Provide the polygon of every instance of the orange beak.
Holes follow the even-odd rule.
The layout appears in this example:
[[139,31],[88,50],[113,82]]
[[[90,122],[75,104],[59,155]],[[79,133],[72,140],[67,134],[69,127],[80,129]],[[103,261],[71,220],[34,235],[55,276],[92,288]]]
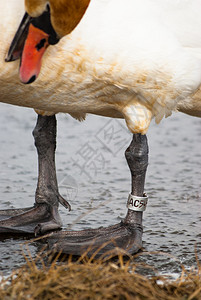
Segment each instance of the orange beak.
[[49,45],[48,41],[49,35],[40,29],[35,27],[34,25],[30,24],[27,37],[25,42],[21,59],[19,74],[21,82],[27,84],[31,83],[38,77],[40,70],[42,62],[42,57],[45,51]]

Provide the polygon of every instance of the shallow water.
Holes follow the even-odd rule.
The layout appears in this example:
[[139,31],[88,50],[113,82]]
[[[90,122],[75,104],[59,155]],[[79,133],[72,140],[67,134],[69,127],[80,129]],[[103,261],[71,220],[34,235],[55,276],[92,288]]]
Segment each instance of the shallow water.
[[[144,214],[144,229],[143,242],[144,250],[150,252],[163,252],[159,254],[141,254],[136,260],[152,266],[161,273],[174,275],[180,272],[182,263],[187,269],[196,266],[195,248],[201,260],[201,119],[191,117],[177,112],[171,117],[163,121],[158,125],[152,124],[148,134],[150,153],[146,184],[146,191],[149,196],[149,202],[147,210]],[[123,120],[117,120],[94,116],[89,116],[85,122],[79,123],[66,114],[57,115],[58,125],[58,135],[56,159],[59,185],[61,194],[71,203],[72,209],[70,213],[63,208],[60,209],[61,214],[65,228],[79,229],[111,225],[120,221],[126,214],[126,203],[130,187],[130,175],[124,155],[124,151],[131,141],[131,135],[127,130]],[[0,139],[1,143],[0,160],[0,209],[32,206],[34,199],[34,195],[37,178],[37,157],[31,133],[36,121],[36,115],[33,110],[0,104]],[[24,239],[9,239],[0,240],[0,272],[6,275],[13,269],[18,267],[24,263],[22,253]],[[41,247],[36,243],[30,243],[29,248],[34,258]],[[146,269],[145,274],[151,274],[150,270]]]

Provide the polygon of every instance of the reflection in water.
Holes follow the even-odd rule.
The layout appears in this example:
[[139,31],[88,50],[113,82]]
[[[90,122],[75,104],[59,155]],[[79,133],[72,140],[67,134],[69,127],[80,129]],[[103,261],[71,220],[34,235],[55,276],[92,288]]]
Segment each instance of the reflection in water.
[[[179,273],[181,262],[188,268],[196,264],[195,257],[195,245],[200,256],[201,251],[201,147],[201,120],[178,113],[158,125],[152,124],[148,134],[150,153],[146,184],[146,191],[150,197],[147,210],[144,214],[144,230],[143,243],[145,251],[159,251],[165,254],[145,254],[138,256],[136,260],[151,265],[163,273]],[[85,122],[79,123],[67,115],[58,115],[58,136],[56,160],[58,173],[58,179],[61,189],[61,193],[71,203],[72,209],[70,213],[61,207],[61,214],[65,228],[79,229],[102,226],[106,226],[117,223],[126,213],[126,203],[130,187],[130,175],[124,156],[124,152],[131,140],[131,135],[127,130],[123,120],[116,120],[95,116],[89,116]],[[33,205],[37,174],[37,157],[31,133],[35,125],[36,115],[33,110],[1,104],[0,129],[1,133],[0,170],[0,208],[26,207]],[[0,243],[0,269],[4,274],[24,263],[24,259],[20,253],[22,240],[3,239]],[[29,244],[33,256],[37,254],[38,249],[36,244]]]

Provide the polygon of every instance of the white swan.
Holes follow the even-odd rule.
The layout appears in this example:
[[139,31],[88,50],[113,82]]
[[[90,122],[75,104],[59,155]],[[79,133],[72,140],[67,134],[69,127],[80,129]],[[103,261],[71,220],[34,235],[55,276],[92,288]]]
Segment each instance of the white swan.
[[[133,141],[127,151],[126,156],[132,175],[132,193],[129,197],[128,206],[128,213],[123,224],[107,229],[107,233],[113,237],[113,231],[118,232],[122,230],[121,237],[127,236],[127,240],[121,243],[116,239],[117,244],[132,252],[136,252],[141,246],[141,233],[142,211],[146,205],[147,197],[143,196],[144,180],[147,164],[147,155],[148,151],[145,135],[153,118],[158,123],[164,117],[170,116],[173,110],[178,110],[192,115],[201,117],[201,22],[200,14],[201,8],[201,0],[90,0],[62,0],[56,1],[36,0],[26,0],[24,9],[22,1],[14,0],[7,2],[0,0],[0,15],[1,29],[0,52],[0,101],[12,104],[34,108],[40,116],[35,132],[36,144],[39,154],[39,164],[43,165],[40,150],[38,128],[45,127],[44,122],[54,122],[52,115],[61,112],[69,113],[78,120],[85,119],[86,114],[90,113],[115,118],[124,118],[129,129],[134,135]],[[4,61],[7,54],[13,37],[25,10],[33,18],[22,56],[19,76],[19,61],[8,63]],[[58,196],[52,213],[54,221],[50,220],[37,228],[36,232],[42,232],[61,227],[57,210],[58,202],[68,205],[58,193],[57,186],[54,191]],[[47,172],[39,169],[38,197],[35,203],[43,205],[51,202],[48,197],[41,196],[41,177],[48,177]],[[43,14],[47,9],[47,4],[50,9],[49,17],[54,32],[38,33],[38,26],[43,32],[43,25],[48,23],[43,18]],[[2,228],[15,227],[20,226],[9,219],[0,224]],[[98,245],[104,240],[105,231],[90,231],[92,239],[97,234],[101,235]],[[52,33],[60,42],[47,48],[48,40]],[[83,231],[80,238],[74,241],[76,245],[83,242],[83,236],[87,237],[89,233]],[[124,231],[126,226],[131,230],[134,237]],[[55,187],[56,174],[54,179],[48,178]],[[16,47],[13,56],[20,56]],[[33,21],[42,15],[40,21]],[[37,36],[32,44],[35,31]],[[45,145],[48,146],[48,137]],[[138,227],[132,230],[131,226]],[[27,85],[22,83],[32,83]]]

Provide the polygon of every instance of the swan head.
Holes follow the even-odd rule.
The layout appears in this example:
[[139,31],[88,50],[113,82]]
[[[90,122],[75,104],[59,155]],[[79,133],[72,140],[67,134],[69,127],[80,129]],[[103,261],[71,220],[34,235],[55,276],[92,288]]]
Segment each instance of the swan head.
[[60,38],[70,33],[78,24],[82,18],[89,4],[90,0],[48,0],[50,1],[44,0],[25,0],[25,9],[28,14],[32,17],[36,18],[42,15],[48,6],[50,7],[50,20],[53,27],[55,31]]
[[62,37],[71,33],[81,20],[89,4],[90,0],[46,0],[25,0],[25,8],[26,12],[12,42],[7,56],[6,61],[11,61],[20,57],[21,59],[19,74],[21,82],[26,84],[31,83],[38,77],[42,63],[42,58],[48,46],[56,44]]

